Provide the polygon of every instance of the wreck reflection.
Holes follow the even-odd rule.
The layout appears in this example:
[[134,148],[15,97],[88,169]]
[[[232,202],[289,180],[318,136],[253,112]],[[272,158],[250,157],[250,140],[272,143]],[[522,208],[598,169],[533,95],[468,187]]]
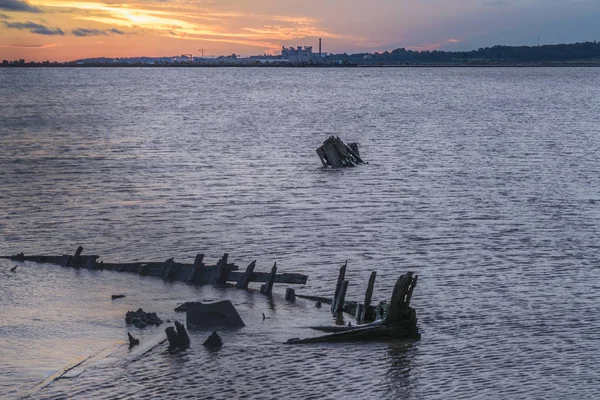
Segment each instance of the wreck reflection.
[[385,377],[385,381],[389,389],[388,392],[392,398],[401,398],[403,399],[412,398],[411,362],[416,351],[416,342],[405,342],[399,342],[389,343],[386,356],[389,365]]

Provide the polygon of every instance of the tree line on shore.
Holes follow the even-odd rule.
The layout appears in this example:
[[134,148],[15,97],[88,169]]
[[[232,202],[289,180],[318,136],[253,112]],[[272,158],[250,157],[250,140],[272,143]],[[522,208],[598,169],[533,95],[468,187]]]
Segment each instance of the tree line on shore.
[[570,44],[560,44],[536,46],[507,46],[499,45],[468,51],[416,51],[399,48],[392,51],[387,51],[380,53],[332,54],[325,57],[325,61],[341,61],[351,63],[374,64],[454,64],[477,63],[532,63],[555,62],[595,62],[600,63],[600,43],[595,41]]
[[[600,43],[594,41],[570,44],[559,44],[536,46],[507,46],[499,45],[468,51],[418,51],[401,48],[390,51],[372,53],[338,54],[330,54],[300,65],[475,65],[498,64],[532,64],[573,63],[600,64]],[[29,66],[178,66],[210,66],[200,62],[196,63],[188,62],[141,62],[137,59],[116,59],[103,58],[91,60],[81,60],[61,63],[48,61],[40,62],[27,62],[23,59],[14,61],[3,60],[0,67]],[[209,64],[212,66],[286,66],[299,65],[274,59],[268,63],[261,63],[257,61],[249,63],[233,63]]]

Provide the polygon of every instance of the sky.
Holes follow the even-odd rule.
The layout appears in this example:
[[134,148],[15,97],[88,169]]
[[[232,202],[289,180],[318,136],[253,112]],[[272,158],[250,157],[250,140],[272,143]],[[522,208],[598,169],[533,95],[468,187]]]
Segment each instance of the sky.
[[96,57],[173,56],[183,54],[198,56],[280,54],[281,46],[318,46],[318,38],[322,38],[323,52],[354,53],[391,50],[402,47],[415,50],[468,50],[497,45],[536,45],[539,37],[540,44],[569,43],[600,40],[600,0],[26,0],[0,0],[0,60],[66,61]]

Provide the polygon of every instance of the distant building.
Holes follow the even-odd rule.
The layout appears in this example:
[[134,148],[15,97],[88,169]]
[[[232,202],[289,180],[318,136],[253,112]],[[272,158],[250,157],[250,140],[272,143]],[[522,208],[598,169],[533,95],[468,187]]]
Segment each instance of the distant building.
[[298,46],[297,48],[289,47],[291,48],[282,47],[282,59],[287,60],[294,62],[308,62],[313,60],[312,46]]

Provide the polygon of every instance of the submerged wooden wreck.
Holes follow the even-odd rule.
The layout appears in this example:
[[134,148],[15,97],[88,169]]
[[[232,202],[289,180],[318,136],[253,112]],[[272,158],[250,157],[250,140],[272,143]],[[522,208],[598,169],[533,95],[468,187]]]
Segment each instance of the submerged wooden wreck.
[[338,137],[330,136],[316,151],[324,167],[340,168],[345,167],[353,167],[364,162],[360,156],[358,148],[358,143],[352,143],[346,144]]
[[[419,339],[420,335],[417,325],[416,311],[409,305],[418,277],[412,272],[407,272],[399,277],[393,290],[390,301],[382,301],[375,305],[371,305],[376,273],[372,272],[369,279],[363,302],[345,300],[349,282],[346,278],[347,261],[340,269],[333,297],[313,296],[295,293],[293,288],[286,288],[285,301],[294,302],[299,298],[315,301],[318,308],[323,304],[330,305],[329,311],[335,315],[350,314],[355,320],[355,325],[315,326],[310,328],[327,333],[326,335],[302,339],[296,338],[288,340],[288,344],[406,339]],[[22,253],[17,255],[0,257],[19,262],[25,261],[56,264],[66,267],[134,273],[140,275],[157,277],[166,280],[174,280],[196,285],[228,285],[242,289],[247,289],[250,282],[263,283],[260,292],[271,297],[274,283],[305,284],[308,276],[296,273],[277,273],[277,264],[273,265],[270,272],[255,272],[256,261],[252,261],[243,273],[235,264],[229,262],[229,257],[227,253],[214,265],[204,265],[204,254],[197,254],[193,264],[179,263],[170,258],[163,262],[108,263],[98,261],[99,255],[82,255],[83,247],[79,246],[74,255],[50,256],[46,255],[26,256]],[[220,308],[219,303],[211,304],[192,304],[188,308],[175,311],[186,311],[188,323],[195,326],[212,326],[206,315],[217,312],[225,316],[226,312]],[[240,318],[239,326],[244,325]],[[123,297],[118,295],[112,298]]]
[[[355,325],[339,326],[328,326],[310,327],[313,329],[329,333],[328,335],[302,339],[296,338],[288,340],[287,344],[299,344],[360,341],[400,339],[420,339],[420,334],[417,325],[416,311],[410,305],[410,300],[418,278],[413,272],[407,272],[399,277],[395,285],[387,310],[378,315],[378,319],[371,323]],[[348,285],[348,281],[344,279],[346,264],[340,271],[340,277],[332,304],[332,312],[345,309],[339,304],[344,302],[345,290]],[[366,297],[365,304],[354,304],[355,314],[358,322],[361,315],[364,315],[364,310],[370,309],[370,305],[366,304],[372,293],[372,285],[375,275],[371,275]]]
[[140,275],[157,277],[167,280],[180,281],[196,285],[214,285],[233,284],[240,289],[247,289],[250,282],[264,283],[261,287],[261,293],[271,296],[274,283],[299,284],[305,284],[307,280],[307,275],[295,273],[277,273],[277,264],[273,265],[270,272],[255,272],[256,260],[250,263],[244,272],[240,271],[238,266],[229,262],[229,256],[226,252],[220,260],[214,265],[205,265],[204,260],[204,254],[197,254],[193,264],[175,262],[173,257],[161,262],[105,263],[99,260],[99,255],[82,255],[83,247],[79,246],[74,255],[62,255],[58,256],[44,255],[27,256],[22,253],[17,255],[0,257],[19,262],[27,261],[56,264],[67,267],[134,273]]

